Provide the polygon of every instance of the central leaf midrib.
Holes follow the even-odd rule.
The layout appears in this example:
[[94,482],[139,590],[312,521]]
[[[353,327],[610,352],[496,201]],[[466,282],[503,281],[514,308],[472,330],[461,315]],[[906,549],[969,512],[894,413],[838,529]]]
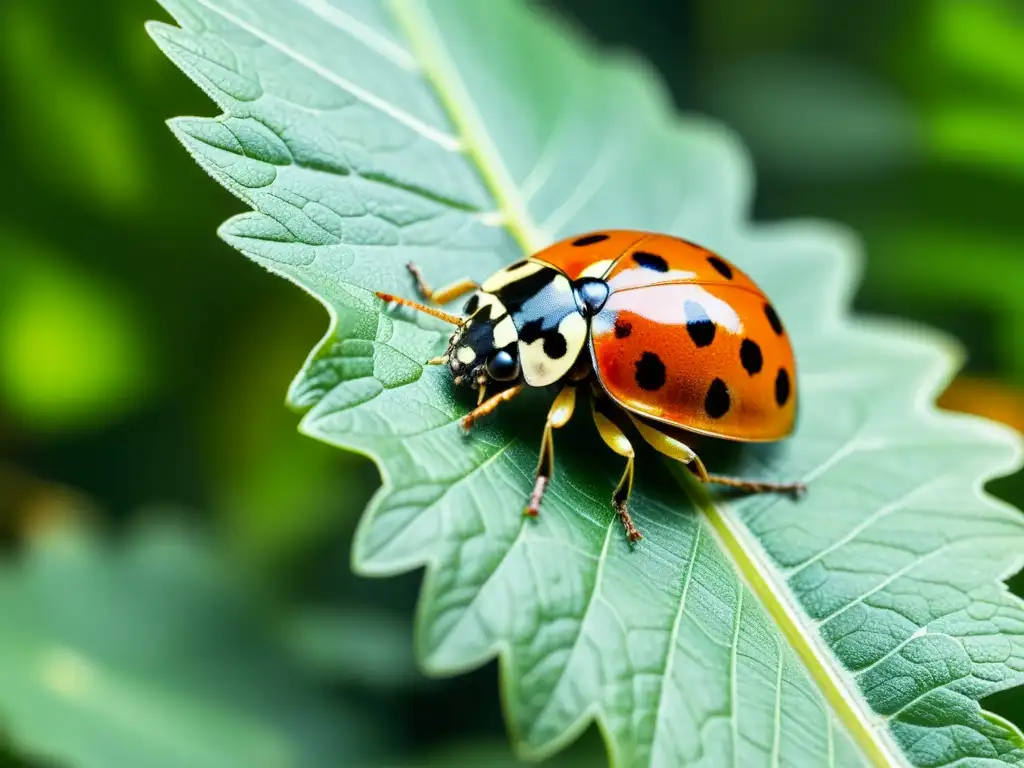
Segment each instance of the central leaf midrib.
[[824,696],[835,715],[842,721],[853,739],[872,763],[883,768],[898,764],[906,764],[902,751],[885,737],[885,723],[871,711],[857,705],[861,702],[858,691],[840,681],[842,673],[829,651],[812,634],[815,630],[801,622],[794,613],[802,609],[788,598],[766,557],[756,557],[758,549],[745,540],[754,536],[741,534],[744,524],[726,503],[716,503],[705,489],[679,476],[686,469],[669,461],[669,467],[693,505],[703,516],[721,551],[730,559],[743,582],[757,597]]
[[526,204],[492,140],[481,116],[476,109],[444,47],[429,12],[420,0],[389,0],[388,4],[399,26],[408,39],[414,53],[422,64],[424,76],[433,87],[452,121],[457,133],[463,140],[466,152],[483,178],[485,184],[494,197],[497,209],[504,214],[504,223],[526,254],[538,251],[543,244],[541,236],[527,211]]
[[[905,762],[902,752],[884,736],[884,727],[871,727],[874,713],[864,707],[857,691],[836,679],[839,674],[830,652],[809,635],[809,630],[792,612],[800,610],[785,596],[785,590],[772,575],[770,563],[760,563],[734,530],[742,524],[727,504],[716,504],[705,490],[675,475],[684,491],[703,518],[723,553],[732,563],[737,576],[758,598],[825,697],[835,714],[870,761],[880,767]],[[431,83],[465,145],[465,152],[478,170],[504,218],[503,223],[518,242],[524,254],[534,253],[547,245],[529,214],[525,201],[489,135],[486,125],[469,95],[422,0],[388,0],[392,13],[422,65],[425,78]]]

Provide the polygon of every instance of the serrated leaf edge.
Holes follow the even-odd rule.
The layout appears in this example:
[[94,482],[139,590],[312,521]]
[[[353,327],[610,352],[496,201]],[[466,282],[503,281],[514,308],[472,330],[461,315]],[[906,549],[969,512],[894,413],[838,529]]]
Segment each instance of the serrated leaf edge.
[[[889,733],[887,720],[857,704],[856,687],[821,639],[799,618],[801,609],[784,588],[780,589],[768,556],[728,503],[716,501],[677,462],[665,461],[697,509],[705,515],[709,529],[734,566],[738,575],[759,599],[866,757],[876,766],[909,765],[904,753]],[[422,0],[388,0],[388,4],[423,66],[423,74],[433,86],[458,131],[465,138],[466,148],[505,217],[504,223],[528,255],[548,244],[534,224],[468,93]],[[916,329],[915,340],[936,350],[937,368],[926,377],[915,406],[920,415],[939,416],[931,401],[958,365],[956,344],[937,333]],[[1013,445],[1005,470],[1020,466],[1024,448],[1005,428],[977,417],[978,427],[987,427],[993,440]],[[855,289],[852,244],[843,249],[847,257],[840,262],[846,274],[837,274],[836,281],[845,303]],[[837,325],[857,326],[840,306],[830,320]],[[745,191],[754,189],[749,165],[739,167]],[[614,743],[598,715],[596,720],[611,754],[615,753]],[[977,481],[976,491],[981,496],[984,477]],[[994,467],[989,478],[999,476],[1000,470]],[[1024,743],[1024,735],[1014,726],[1014,731]]]
[[[802,609],[771,575],[772,567],[766,553],[759,560],[748,555],[764,550],[727,503],[716,502],[675,463],[666,461],[693,503],[707,518],[709,530],[732,562],[738,575],[772,617],[862,751],[876,765],[909,764],[889,733],[884,719],[856,705],[855,686],[836,684],[846,677],[829,650],[798,617]],[[454,149],[465,152],[475,165],[496,202],[499,213],[493,223],[505,226],[527,254],[547,244],[541,232],[536,228],[479,114],[475,109],[422,0],[387,0],[387,5],[423,64],[423,75],[431,83],[465,144]],[[937,361],[943,363],[922,384],[915,407],[922,418],[950,418],[935,407],[933,399],[962,362],[961,350],[951,339],[930,329],[914,328],[908,332],[906,324],[852,319],[844,306],[831,320],[848,329],[873,327],[891,330],[899,324],[902,334],[938,352]],[[975,482],[976,495],[994,506],[1002,506],[1019,515],[1018,510],[997,500],[982,489],[987,481],[1020,468],[1024,454],[1021,438],[1010,430],[981,417],[960,416],[988,434],[992,442],[1003,442],[1008,448],[1006,465],[992,468]],[[542,759],[569,744],[593,717],[615,764],[616,746],[603,720],[600,705],[590,706],[577,723],[539,752],[516,745],[518,753],[530,759]],[[289,281],[322,304],[329,315],[328,328],[309,354],[291,383],[286,402],[308,366],[334,338],[338,324],[337,309],[285,271],[276,269],[250,253],[246,255],[272,273]],[[854,289],[859,271],[853,248],[843,248],[845,275],[836,275],[843,300],[848,300]],[[359,524],[361,529],[372,517],[372,511],[391,485],[386,466],[372,450],[345,447],[374,461],[382,475],[382,485]],[[738,142],[730,148],[745,196],[752,195],[753,186],[744,148]],[[354,558],[353,571],[374,576],[403,572],[412,564],[400,564],[392,568],[368,568]],[[161,49],[172,26],[156,21],[147,23],[145,28]],[[166,123],[201,167],[217,179],[182,134],[174,118]],[[979,715],[1009,729],[1024,748],[1024,735],[1017,726],[994,714],[980,709]],[[507,672],[508,645],[499,642],[493,646],[504,678]],[[186,71],[186,75],[224,109],[217,93]],[[299,431],[313,438],[320,437],[307,416],[300,421]],[[228,242],[227,231],[238,215],[221,224],[217,234]],[[1024,565],[1023,561],[1007,569],[1006,578],[1019,571]],[[501,688],[503,710],[508,711],[507,689]],[[843,229],[828,223],[824,224],[834,235]],[[241,190],[227,186],[235,194],[249,204]],[[431,570],[434,562],[423,562]]]

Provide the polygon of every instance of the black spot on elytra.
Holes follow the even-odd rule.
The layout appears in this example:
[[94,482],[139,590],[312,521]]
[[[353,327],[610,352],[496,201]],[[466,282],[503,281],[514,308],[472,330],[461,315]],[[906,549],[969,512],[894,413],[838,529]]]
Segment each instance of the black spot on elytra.
[[666,369],[664,364],[654,352],[645,351],[636,363],[635,379],[638,386],[642,389],[649,391],[655,391],[664,386],[666,379]]
[[608,239],[608,235],[602,234],[594,234],[581,237],[577,239],[573,242],[573,246],[580,247],[592,245]]
[[740,356],[741,362],[745,370],[752,376],[760,372],[763,366],[763,356],[759,345],[755,342],[749,339],[744,339],[741,345],[740,352]]
[[785,368],[780,368],[777,375],[775,383],[775,398],[778,405],[782,407],[788,402],[791,392],[791,384],[789,374]]
[[707,260],[714,269],[725,278],[731,280],[733,277],[733,272],[730,266],[718,256],[712,255],[707,257]]
[[466,303],[464,307],[464,313],[467,315],[473,315],[479,307],[480,298],[478,294],[474,294]]
[[546,356],[552,359],[558,359],[564,356],[567,351],[567,343],[565,338],[561,333],[555,332],[544,335],[543,350]]
[[632,324],[617,318],[614,328],[615,337],[621,339],[629,337],[632,332]]
[[731,406],[731,400],[727,386],[722,379],[716,377],[711,384],[707,392],[704,405],[705,411],[711,418],[718,419],[725,415],[729,410]]
[[697,347],[706,347],[712,343],[716,334],[716,327],[701,304],[691,300],[687,300],[684,305],[684,311],[687,322],[687,332]]
[[632,254],[633,260],[640,266],[644,268],[663,273],[668,271],[668,265],[665,259],[659,255],[643,251],[637,251]]
[[768,320],[773,330],[776,334],[781,336],[784,331],[780,318],[771,304],[765,304],[765,312]]

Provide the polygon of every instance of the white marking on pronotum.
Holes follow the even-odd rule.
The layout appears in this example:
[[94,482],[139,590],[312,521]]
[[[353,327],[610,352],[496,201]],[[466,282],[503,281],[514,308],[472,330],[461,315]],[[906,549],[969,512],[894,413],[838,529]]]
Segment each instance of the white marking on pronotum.
[[507,314],[507,310],[504,306],[493,293],[481,291],[477,295],[479,296],[478,307],[474,316],[482,311],[485,306],[491,306],[490,319],[494,320]]
[[571,312],[560,322],[557,331],[565,340],[567,349],[565,354],[555,360],[544,352],[544,337],[540,337],[529,343],[520,342],[519,346],[520,358],[524,377],[530,386],[546,386],[553,383],[569,372],[575,362],[586,340],[587,332],[587,323],[585,318],[577,312]]
[[493,341],[495,348],[500,349],[513,343],[517,340],[518,336],[516,328],[510,316],[507,315],[495,325],[493,333]]
[[525,278],[538,272],[544,268],[542,265],[534,262],[527,261],[527,262],[500,270],[487,279],[481,287],[483,291],[490,292],[495,292],[512,283]]
[[472,364],[476,357],[476,353],[470,346],[460,346],[456,352],[456,357],[458,361],[466,365]]
[[559,332],[566,340],[568,344],[570,355],[575,350],[577,353],[582,348],[586,340],[587,334],[587,324],[585,318],[579,313],[573,312],[565,317],[560,323],[558,327]]

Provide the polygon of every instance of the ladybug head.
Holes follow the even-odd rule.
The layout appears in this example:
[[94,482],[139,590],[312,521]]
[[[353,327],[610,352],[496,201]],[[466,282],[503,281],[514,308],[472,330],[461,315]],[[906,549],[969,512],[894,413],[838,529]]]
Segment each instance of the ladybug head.
[[518,335],[510,316],[504,313],[496,320],[491,319],[490,306],[485,306],[459,326],[450,338],[446,357],[456,384],[467,384],[477,389],[491,382],[507,383],[517,380],[521,374],[517,345]]

